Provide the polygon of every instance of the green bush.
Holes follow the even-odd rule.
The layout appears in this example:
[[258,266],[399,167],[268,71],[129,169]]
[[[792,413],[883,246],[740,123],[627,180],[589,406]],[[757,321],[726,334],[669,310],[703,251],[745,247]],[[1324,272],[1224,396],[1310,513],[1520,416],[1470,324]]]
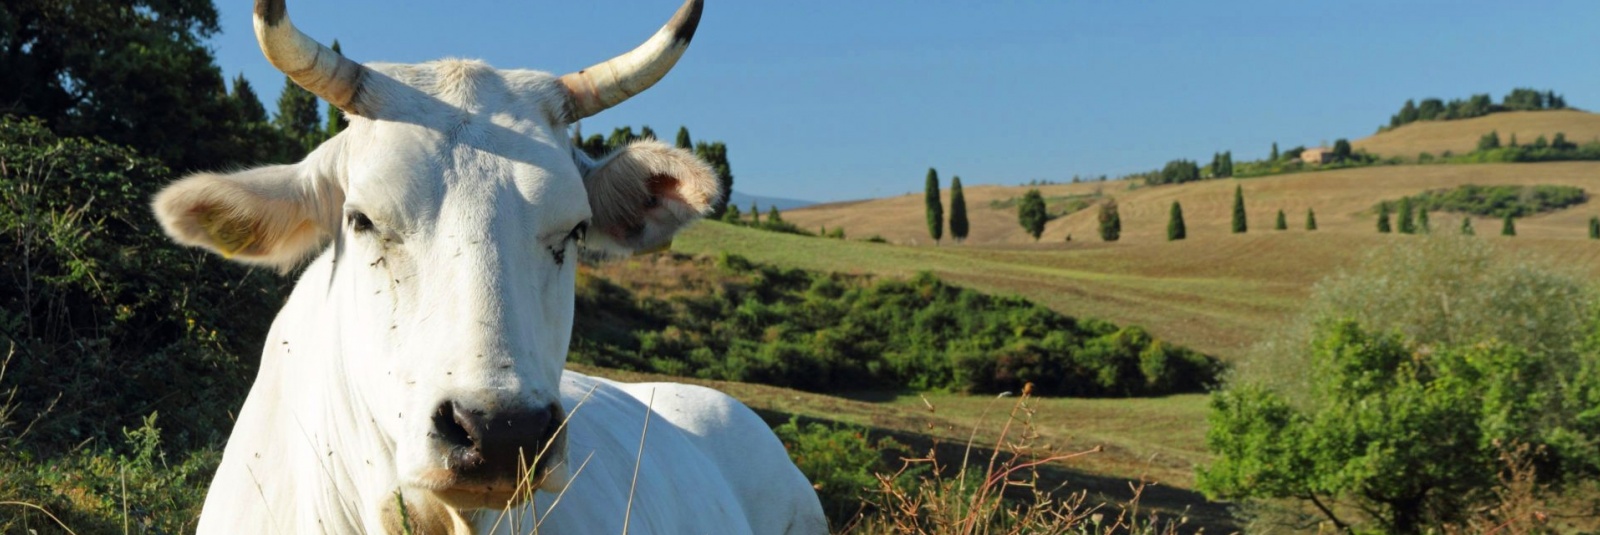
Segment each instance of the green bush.
[[1596,297],[1583,276],[1566,273],[1539,262],[1499,253],[1485,242],[1457,237],[1432,236],[1379,249],[1358,268],[1318,284],[1306,317],[1255,350],[1214,398],[1207,444],[1218,460],[1199,472],[1198,484],[1211,496],[1237,499],[1290,498],[1321,504],[1343,503],[1357,506],[1324,513],[1338,522],[1402,533],[1440,528],[1494,502],[1492,488],[1503,465],[1496,459],[1506,446],[1524,443],[1542,451],[1536,459],[1540,484],[1557,486],[1591,479],[1600,472],[1600,317],[1595,314]]
[[[702,276],[718,278],[707,292],[676,293],[666,299],[637,295],[589,272],[580,278],[572,359],[606,366],[717,379],[754,382],[826,392],[856,389],[911,388],[983,392],[1020,391],[1024,383],[1035,382],[1038,393],[1050,395],[1127,396],[1203,390],[1215,377],[1220,367],[1213,358],[1161,342],[1136,327],[1121,328],[1094,320],[1075,320],[1018,297],[994,297],[950,285],[925,272],[907,280],[877,280],[764,266],[735,255],[721,255],[715,261],[681,258],[675,261],[702,264]],[[1148,358],[1148,378],[1141,370],[1141,354],[1159,346]]]
[[875,474],[892,474],[895,470],[886,460],[885,456],[904,449],[903,445],[888,437],[872,438],[866,428],[846,425],[829,425],[813,422],[802,425],[797,416],[772,429],[783,443],[796,467],[811,481],[835,530],[841,529],[860,513],[871,495],[880,486]]
[[[1398,202],[1408,202],[1419,209],[1427,211],[1445,211],[1500,218],[1507,216],[1523,217],[1562,209],[1586,202],[1588,197],[1584,190],[1576,187],[1553,185],[1515,186],[1510,185],[1482,186],[1468,184],[1454,188],[1427,191],[1420,194],[1403,198]],[[1381,205],[1398,201],[1382,201]]]

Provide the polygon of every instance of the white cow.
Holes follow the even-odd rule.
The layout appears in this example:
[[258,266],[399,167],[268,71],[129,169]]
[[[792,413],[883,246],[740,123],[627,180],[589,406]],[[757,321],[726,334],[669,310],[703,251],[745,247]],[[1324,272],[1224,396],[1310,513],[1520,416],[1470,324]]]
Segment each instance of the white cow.
[[489,533],[817,533],[827,529],[818,500],[768,428],[743,404],[710,389],[676,384],[622,384],[563,371],[572,324],[578,249],[622,253],[658,247],[723,195],[709,166],[684,151],[646,140],[594,162],[569,145],[568,125],[620,102],[657,82],[684,52],[700,18],[701,0],[689,0],[664,28],[638,49],[585,70],[558,77],[537,71],[496,70],[478,62],[451,60],[414,65],[356,64],[301,34],[288,19],[283,0],[256,0],[254,26],[266,57],[298,83],[348,113],[351,126],[296,164],[185,177],[156,196],[153,209],[174,240],[212,250],[239,261],[289,269],[315,255],[269,333],[258,376],[235,425],[199,522],[201,533]]

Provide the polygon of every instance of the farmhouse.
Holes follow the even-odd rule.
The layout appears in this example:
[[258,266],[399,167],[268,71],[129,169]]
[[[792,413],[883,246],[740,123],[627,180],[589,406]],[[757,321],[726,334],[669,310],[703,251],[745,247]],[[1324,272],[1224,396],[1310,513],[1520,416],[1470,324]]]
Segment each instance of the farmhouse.
[[1312,164],[1324,164],[1332,161],[1332,150],[1325,147],[1307,148],[1302,152],[1300,158],[1302,162]]

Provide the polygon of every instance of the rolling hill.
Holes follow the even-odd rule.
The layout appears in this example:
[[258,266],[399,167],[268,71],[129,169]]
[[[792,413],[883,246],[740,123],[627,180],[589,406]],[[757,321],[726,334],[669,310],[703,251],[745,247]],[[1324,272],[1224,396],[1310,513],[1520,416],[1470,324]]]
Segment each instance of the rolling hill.
[[1352,142],[1352,148],[1387,157],[1399,156],[1413,161],[1421,152],[1428,152],[1436,156],[1447,150],[1459,155],[1474,150],[1480,137],[1492,131],[1498,132],[1503,143],[1508,143],[1514,133],[1520,144],[1531,144],[1541,134],[1548,139],[1558,132],[1563,132],[1569,141],[1580,143],[1600,139],[1600,114],[1568,109],[1564,110],[1503,112],[1470,119],[1446,121],[1419,121]]

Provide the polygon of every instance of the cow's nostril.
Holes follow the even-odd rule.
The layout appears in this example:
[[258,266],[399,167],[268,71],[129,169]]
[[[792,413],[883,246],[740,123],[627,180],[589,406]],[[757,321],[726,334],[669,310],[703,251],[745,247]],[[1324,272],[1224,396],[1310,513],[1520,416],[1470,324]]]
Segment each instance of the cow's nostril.
[[458,409],[452,401],[444,401],[436,410],[432,417],[435,438],[450,446],[464,448],[473,448],[476,442],[472,434],[464,424]]

